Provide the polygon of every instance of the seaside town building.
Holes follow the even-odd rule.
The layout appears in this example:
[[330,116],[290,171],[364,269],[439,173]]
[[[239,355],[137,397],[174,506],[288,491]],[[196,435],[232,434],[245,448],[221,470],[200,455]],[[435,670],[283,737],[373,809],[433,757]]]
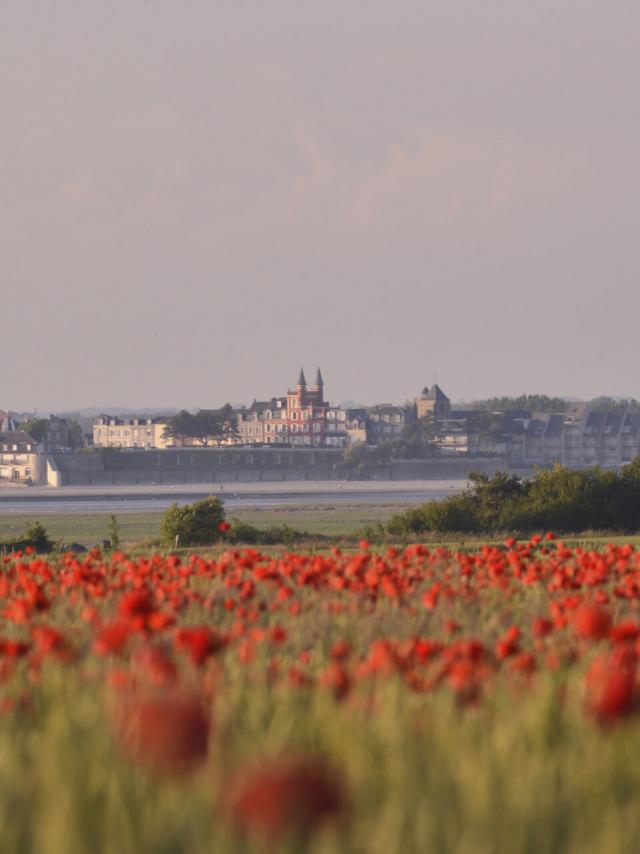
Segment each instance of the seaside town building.
[[449,399],[436,383],[431,388],[425,387],[422,392],[420,397],[415,399],[415,403],[416,417],[419,419],[426,416],[431,416],[436,420],[441,420],[450,418],[451,412],[451,405]]
[[402,435],[409,416],[407,410],[402,407],[390,404],[379,404],[369,409],[368,416],[367,443],[376,445],[383,441],[397,438]]
[[508,458],[512,465],[530,466],[534,465],[549,466],[557,462],[570,468],[583,468],[597,465],[606,468],[617,468],[630,462],[640,454],[640,413],[628,411],[606,411],[592,410],[587,403],[575,403],[564,413],[537,413],[515,425],[509,441]]
[[342,447],[350,441],[346,430],[347,412],[339,407],[331,406],[324,398],[324,382],[319,367],[313,385],[308,386],[302,367],[295,389],[287,391],[286,396],[274,398],[268,401],[254,401],[249,407],[236,410],[238,445],[286,445],[296,447]]
[[29,484],[38,482],[40,478],[40,457],[37,444],[31,436],[22,430],[10,430],[8,431],[0,431],[0,482],[19,484]]
[[141,418],[119,418],[104,414],[94,419],[93,432],[93,443],[96,448],[127,448],[150,449],[163,449],[169,446],[170,440],[165,439],[164,434],[167,424],[165,419]]

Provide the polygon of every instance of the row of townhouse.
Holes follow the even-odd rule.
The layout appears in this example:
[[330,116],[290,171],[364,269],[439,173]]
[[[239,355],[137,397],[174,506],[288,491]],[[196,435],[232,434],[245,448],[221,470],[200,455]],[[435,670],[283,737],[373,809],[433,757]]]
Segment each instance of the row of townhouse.
[[376,444],[401,437],[407,424],[419,417],[430,415],[437,419],[449,416],[451,412],[450,401],[437,385],[424,389],[420,397],[407,406],[381,404],[368,408],[344,408],[330,405],[324,398],[324,382],[319,368],[314,383],[308,388],[302,368],[295,389],[288,391],[286,396],[273,398],[267,401],[255,401],[249,406],[235,411],[239,445],[274,444],[294,446],[339,447],[357,443]]
[[571,468],[583,468],[597,465],[606,468],[615,468],[628,463],[640,455],[640,413],[627,411],[592,411],[587,403],[576,403],[565,413],[542,413],[523,420],[510,437],[509,456],[510,462],[515,465],[551,465],[557,461]]
[[[331,405],[324,397],[324,382],[321,371],[317,370],[314,385],[308,385],[302,368],[296,386],[285,395],[261,401],[256,400],[248,407],[243,407],[233,411],[236,429],[236,439],[225,440],[224,444],[338,448],[357,443],[375,445],[401,436],[407,423],[429,414],[437,419],[449,416],[451,412],[449,400],[438,386],[423,389],[422,395],[409,405],[380,404],[369,408],[346,408]],[[165,438],[166,418],[121,418],[103,414],[93,421],[93,443],[95,447],[161,449],[186,444],[198,445],[197,440],[174,440]]]

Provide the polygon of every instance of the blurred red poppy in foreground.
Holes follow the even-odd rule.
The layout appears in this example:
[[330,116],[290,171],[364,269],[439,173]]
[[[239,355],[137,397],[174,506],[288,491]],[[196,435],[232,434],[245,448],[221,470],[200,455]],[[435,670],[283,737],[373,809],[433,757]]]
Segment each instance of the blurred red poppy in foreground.
[[183,774],[194,770],[206,759],[209,735],[209,721],[202,704],[197,698],[180,694],[165,695],[145,695],[122,699],[113,716],[114,734],[124,753],[130,758],[151,770],[169,774]]
[[606,638],[610,631],[612,623],[610,615],[603,609],[595,605],[582,605],[575,613],[573,620],[574,631],[581,638],[591,640],[600,640]]
[[594,660],[586,676],[586,709],[599,723],[605,725],[615,723],[628,717],[636,710],[635,672],[633,667],[625,666],[625,662],[617,662],[611,657],[600,656]]
[[321,760],[300,758],[286,758],[273,761],[245,774],[235,785],[227,802],[227,808],[230,819],[237,829],[269,841],[274,844],[291,837],[300,839],[308,836],[327,820],[345,815],[346,806],[342,784]]

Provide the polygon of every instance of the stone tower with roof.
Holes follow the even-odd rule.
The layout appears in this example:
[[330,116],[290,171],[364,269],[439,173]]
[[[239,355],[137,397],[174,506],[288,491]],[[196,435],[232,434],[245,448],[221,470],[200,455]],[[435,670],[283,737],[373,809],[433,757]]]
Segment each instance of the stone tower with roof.
[[436,383],[431,388],[425,387],[420,397],[416,398],[415,402],[417,419],[430,415],[437,420],[445,420],[451,417],[451,405],[449,399]]

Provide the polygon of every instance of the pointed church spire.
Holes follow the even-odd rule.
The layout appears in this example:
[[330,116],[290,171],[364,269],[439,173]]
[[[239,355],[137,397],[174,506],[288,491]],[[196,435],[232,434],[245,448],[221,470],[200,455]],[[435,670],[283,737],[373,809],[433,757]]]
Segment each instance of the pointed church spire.
[[319,387],[324,385],[324,384],[321,372],[319,367],[318,366],[315,381],[315,385]]
[[303,369],[301,366],[297,385],[300,386],[306,387],[306,381]]

